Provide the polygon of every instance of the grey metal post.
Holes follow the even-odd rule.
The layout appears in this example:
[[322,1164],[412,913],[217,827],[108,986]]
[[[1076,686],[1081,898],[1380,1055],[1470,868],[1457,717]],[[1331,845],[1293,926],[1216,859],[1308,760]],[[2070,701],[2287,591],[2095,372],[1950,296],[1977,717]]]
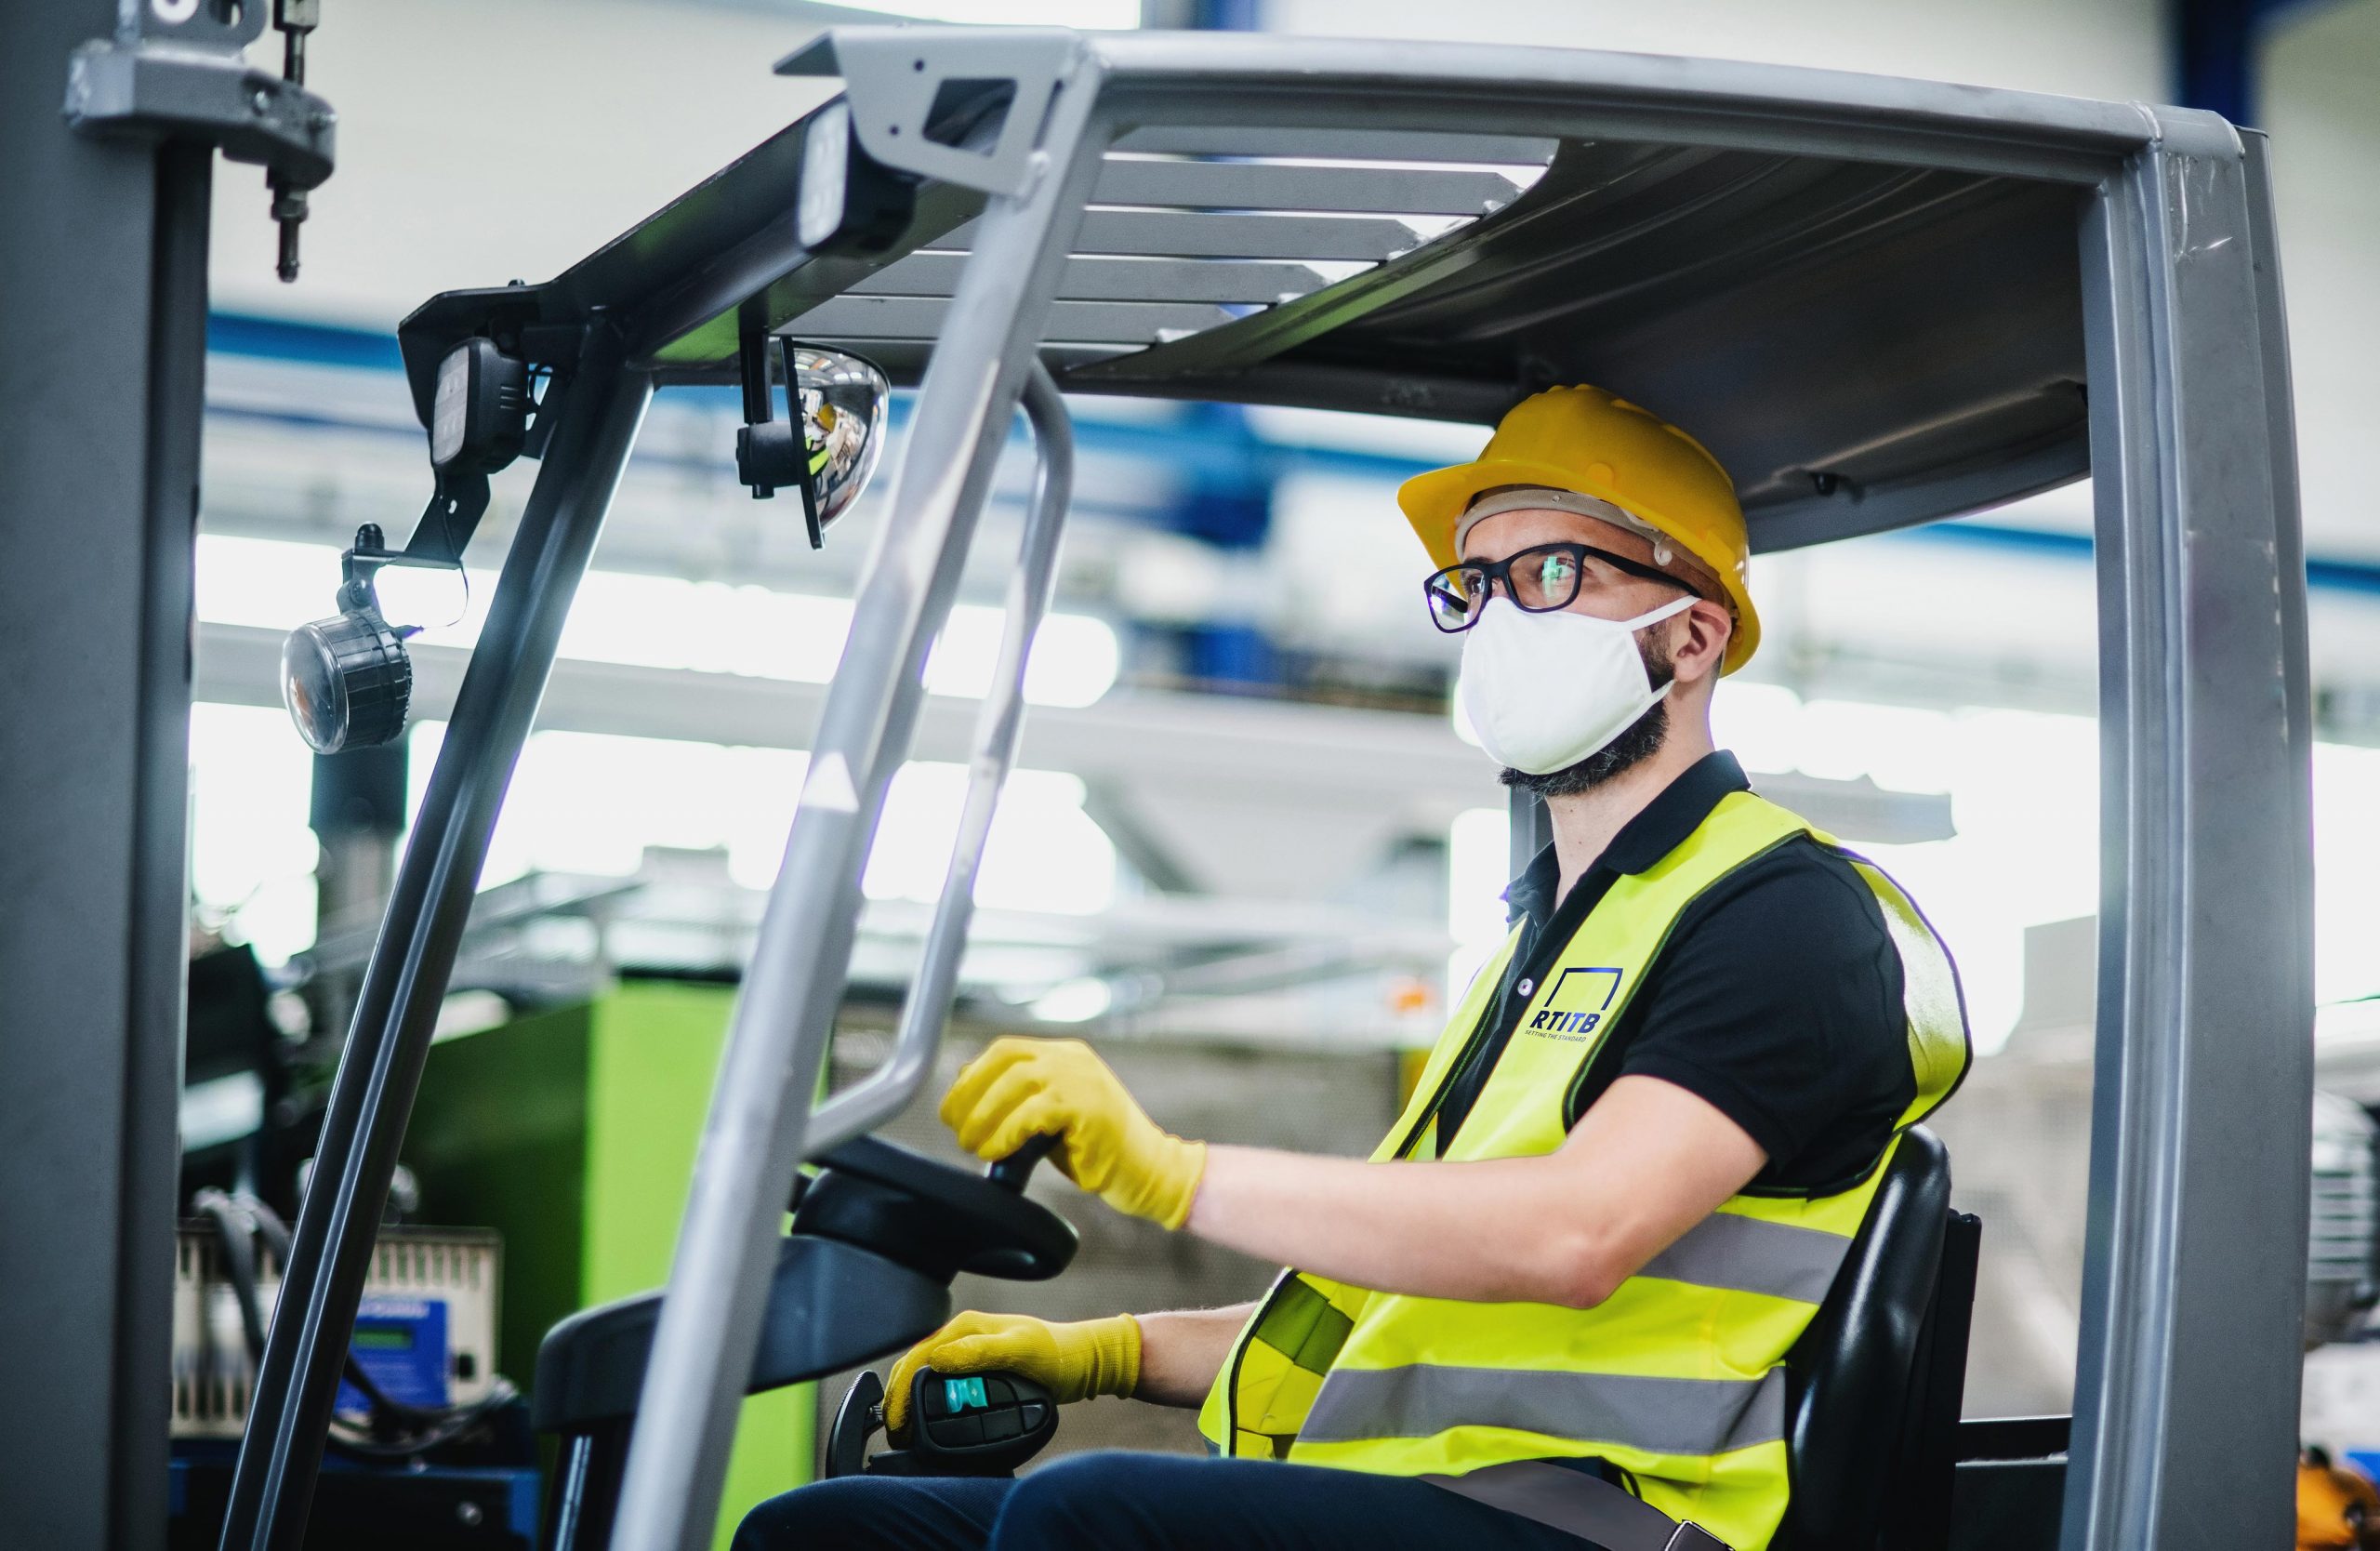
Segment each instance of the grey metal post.
[[2276,251],[2260,157],[2212,114],[2163,113],[2158,136],[2099,192],[2082,236],[2100,582],[2103,876],[2091,1188],[2074,1433],[2062,1543],[2071,1551],[2283,1544],[2289,1531],[2300,1366],[2311,1090],[2309,716],[2294,454]]
[[650,377],[622,369],[623,347],[609,325],[592,326],[510,550],[405,852],[344,1049],[252,1401],[220,1545],[227,1551],[298,1551],[384,1200],[494,824],[555,656],[563,618],[587,564],[652,393]]
[[1059,547],[1073,489],[1074,443],[1069,413],[1050,373],[1037,360],[1029,369],[1022,397],[1036,437],[1037,474],[1015,572],[1008,590],[1003,631],[991,688],[981,708],[964,805],[945,882],[926,936],[915,981],[904,1001],[892,1051],[881,1066],[860,1083],[836,1094],[811,1116],[805,1152],[816,1158],[899,1114],[928,1078],[951,1006],[972,915],[974,886],[998,799],[1021,737],[1030,651],[1054,591]]
[[[691,1551],[708,1544],[774,1251],[775,1228],[807,1144],[810,1104],[845,983],[866,856],[886,788],[912,733],[926,653],[952,602],[965,550],[1100,155],[1089,117],[1096,94],[1096,66],[1077,38],[1043,33],[1024,46],[1056,70],[1062,88],[1016,158],[980,163],[929,143],[904,148],[971,175],[985,166],[990,201],[922,386],[886,522],[859,595],[845,655],[826,699],[801,797],[732,1023],[645,1380],[612,1545],[640,1551]],[[864,136],[869,110],[857,60],[843,60]]]
[[114,0],[0,7],[0,189],[40,218],[11,221],[0,242],[0,1239],[13,1269],[0,1277],[0,1389],[21,1399],[0,1422],[0,1540],[60,1550],[162,1547],[165,1526],[172,1258],[186,945],[185,824],[192,553],[203,378],[211,150],[92,140],[72,132],[60,109],[75,46],[115,30]]

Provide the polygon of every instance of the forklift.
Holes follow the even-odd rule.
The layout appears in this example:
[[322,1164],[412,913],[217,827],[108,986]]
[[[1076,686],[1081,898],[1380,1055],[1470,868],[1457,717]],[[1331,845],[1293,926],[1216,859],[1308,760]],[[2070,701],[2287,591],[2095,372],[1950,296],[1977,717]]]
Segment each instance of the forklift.
[[[496,470],[524,455],[539,464],[364,979],[249,1413],[222,1544],[230,1551],[297,1547],[378,1219],[486,846],[570,607],[652,392],[682,382],[740,385],[739,476],[759,494],[794,492],[816,543],[866,477],[887,386],[917,390],[896,474],[736,1011],[668,1287],[651,1304],[605,1544],[690,1551],[711,1536],[735,1411],[780,1305],[781,1221],[800,1173],[902,1111],[930,1074],[964,938],[972,861],[1014,742],[1021,679],[1064,507],[1064,393],[1318,408],[1483,425],[1542,387],[1593,382],[1697,430],[1735,480],[1758,551],[1844,541],[1986,510],[2089,476],[2095,512],[2104,790],[2089,1249],[2072,1418],[1956,1422],[1975,1235],[1949,1210],[1946,1158],[1913,1180],[1829,1301],[1833,1359],[1808,1362],[1796,1407],[1794,1548],[1979,1545],[2087,1551],[2278,1544],[2291,1519],[2306,1254],[2311,1057],[2310,695],[2288,370],[2266,142],[2210,113],[1784,67],[1550,49],[1188,34],[838,27],[775,66],[843,90],[553,280],[436,296],[399,333],[437,484],[404,546],[360,532],[330,616],[291,638],[287,698],[316,748],[369,746],[403,729],[405,628],[380,616],[372,578],[385,565],[458,563]],[[1043,463],[959,845],[891,1058],[849,1089],[813,1102],[848,971],[864,867],[1012,418],[1025,411]]]

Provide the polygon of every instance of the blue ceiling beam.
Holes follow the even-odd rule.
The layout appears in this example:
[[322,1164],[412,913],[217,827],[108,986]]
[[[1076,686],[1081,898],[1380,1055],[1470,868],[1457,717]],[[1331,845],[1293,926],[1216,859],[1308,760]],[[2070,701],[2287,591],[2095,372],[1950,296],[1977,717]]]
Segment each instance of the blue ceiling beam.
[[1197,30],[1263,31],[1260,0],[1192,0],[1189,9],[1189,25]]
[[2287,16],[2319,4],[2321,0],[2168,0],[2168,14],[2173,32],[2175,101],[2185,106],[2215,112],[2236,125],[2254,126],[2258,122],[2257,76],[2262,45]]
[[[1078,444],[1084,455],[1148,462],[1188,491],[1174,508],[1153,515],[1122,503],[1102,504],[1091,492],[1081,504],[1104,516],[1145,522],[1231,549],[1260,546],[1269,526],[1272,487],[1291,471],[1325,472],[1395,484],[1436,464],[1383,453],[1270,442],[1256,433],[1240,405],[1184,403],[1163,423],[1108,421],[1089,415],[1077,422]],[[209,353],[399,373],[401,365],[393,338],[375,331],[218,312],[208,323]],[[1884,538],[1987,547],[2087,562],[2093,546],[2089,535],[2050,532],[1969,520],[1930,524]],[[418,431],[353,421],[308,408],[210,409],[210,416],[284,424],[298,428],[401,435],[418,444]],[[2308,558],[2308,584],[2315,590],[2380,597],[2380,563],[2360,560]],[[724,413],[736,413],[741,401],[730,388],[674,388],[666,393],[716,396]],[[704,461],[650,447],[638,459],[708,468]],[[894,395],[893,424],[906,421],[911,393]],[[1233,643],[1224,654],[1243,653],[1244,643]]]

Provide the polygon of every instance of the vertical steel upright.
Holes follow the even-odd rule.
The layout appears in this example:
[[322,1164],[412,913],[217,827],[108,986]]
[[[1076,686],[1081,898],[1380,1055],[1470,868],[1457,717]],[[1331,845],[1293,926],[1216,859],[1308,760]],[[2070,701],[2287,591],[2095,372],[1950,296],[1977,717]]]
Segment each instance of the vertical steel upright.
[[2084,219],[2082,247],[2101,627],[2102,900],[2090,1201],[2073,1441],[2062,1544],[2070,1551],[2287,1544],[2296,1438],[2312,1082],[2310,716],[2294,438],[2275,237],[2260,139],[2203,113],[2158,110],[2155,135],[2101,186]]
[[49,0],[0,7],[0,185],[20,215],[0,233],[0,1239],[15,1269],[0,1277],[0,1390],[21,1399],[0,1421],[0,1540],[52,1551],[163,1546],[166,1508],[170,1291],[185,958],[185,823],[192,603],[212,151],[202,145],[96,141],[74,134],[60,110],[75,46],[115,30],[115,0]]
[[299,1544],[377,1225],[494,825],[556,654],[564,616],[590,556],[653,391],[649,375],[626,369],[616,331],[602,321],[588,326],[577,365],[552,408],[559,418],[503,569],[403,860],[353,1014],[251,1403],[220,1544],[228,1551],[295,1551]]

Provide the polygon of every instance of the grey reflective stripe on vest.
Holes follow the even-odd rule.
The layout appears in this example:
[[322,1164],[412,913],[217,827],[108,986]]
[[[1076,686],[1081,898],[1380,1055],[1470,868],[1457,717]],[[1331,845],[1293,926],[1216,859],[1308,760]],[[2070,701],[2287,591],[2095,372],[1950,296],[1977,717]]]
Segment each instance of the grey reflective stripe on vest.
[[1601,1478],[1567,1466],[1536,1461],[1519,1461],[1484,1467],[1461,1476],[1429,1474],[1417,1478],[1466,1497],[1586,1540],[1606,1551],[1728,1551],[1725,1544],[1694,1525],[1681,1522]]
[[1715,1211],[1655,1257],[1637,1274],[1712,1288],[1753,1292],[1814,1304],[1822,1303],[1852,1242],[1846,1236]]
[[1622,1444],[1658,1453],[1705,1457],[1784,1438],[1786,1374],[1780,1366],[1759,1380],[1708,1380],[1540,1370],[1411,1365],[1386,1369],[1332,1369],[1297,1436],[1305,1443],[1347,1442],[1386,1438],[1427,1438],[1461,1425],[1506,1427],[1580,1442]]

